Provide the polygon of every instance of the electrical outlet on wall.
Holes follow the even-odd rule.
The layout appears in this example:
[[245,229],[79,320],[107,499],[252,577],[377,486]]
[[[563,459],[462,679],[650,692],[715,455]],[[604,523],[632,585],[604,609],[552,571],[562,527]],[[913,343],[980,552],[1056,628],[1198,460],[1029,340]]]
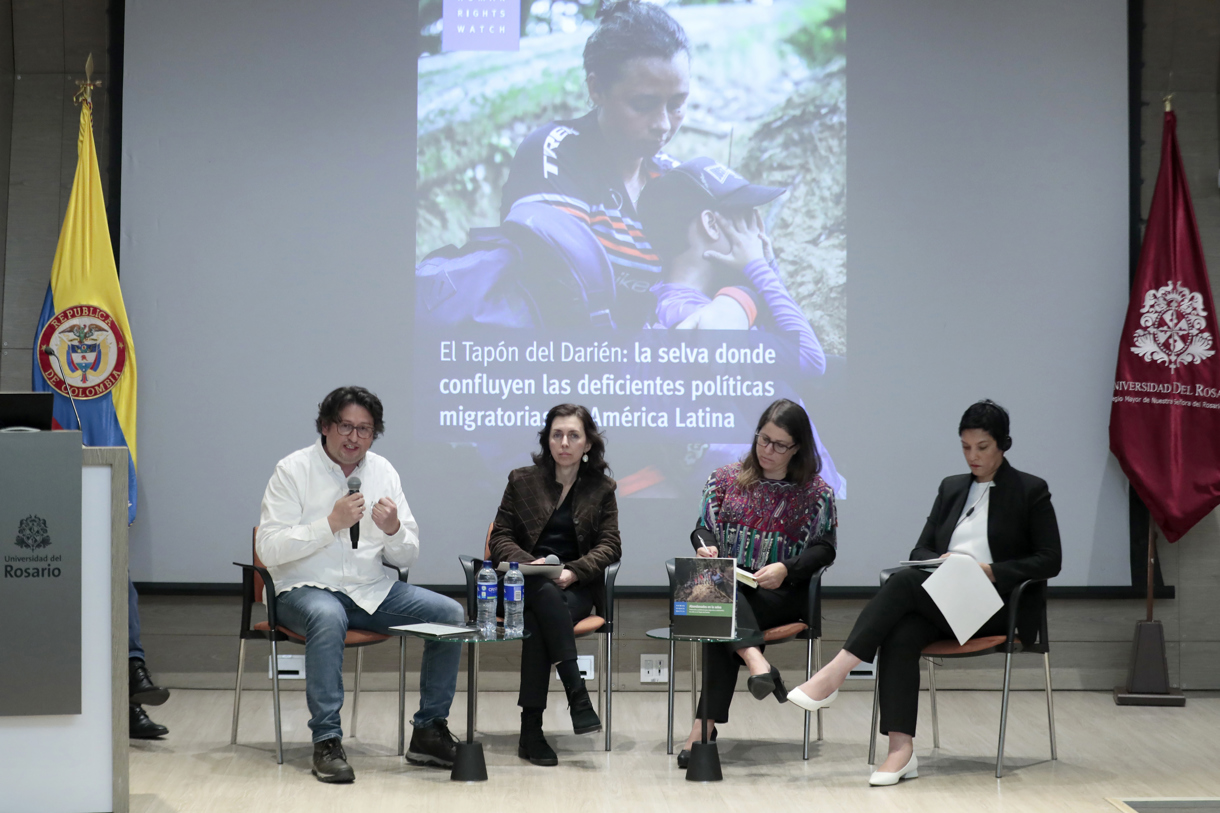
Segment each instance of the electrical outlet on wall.
[[847,677],[850,679],[873,679],[875,676],[875,664],[872,662],[864,662],[851,669]]
[[[279,654],[278,658],[279,670],[279,679],[306,679],[305,654]],[[272,677],[272,662],[269,655],[268,680]]]
[[[577,662],[582,678],[586,680],[593,680],[597,678],[596,669],[595,655],[577,655]],[[560,680],[557,670],[552,670],[552,680],[556,682]]]
[[668,655],[651,655],[645,654],[641,656],[640,679],[641,683],[668,683]]

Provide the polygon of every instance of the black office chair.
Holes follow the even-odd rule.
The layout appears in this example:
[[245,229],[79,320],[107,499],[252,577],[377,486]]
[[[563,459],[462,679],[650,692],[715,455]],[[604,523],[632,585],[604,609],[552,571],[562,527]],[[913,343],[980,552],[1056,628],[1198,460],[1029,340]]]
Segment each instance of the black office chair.
[[[794,640],[804,640],[807,644],[806,681],[821,667],[821,644],[822,624],[820,582],[826,568],[818,568],[811,576],[808,591],[808,601],[802,621],[781,625],[763,631],[764,643],[769,644],[779,644]],[[667,754],[673,754],[674,680],[674,663],[675,641],[671,638],[669,644],[669,676],[668,695]],[[697,715],[696,685],[698,658],[698,644],[691,643],[691,696],[692,718]],[[808,761],[812,712],[804,711],[803,758]],[[669,599],[672,603],[676,584],[675,559],[670,558],[665,563],[669,586]],[[818,709],[817,714],[817,741],[823,740],[823,709]]]
[[[996,763],[996,779],[1002,778],[1004,749],[1008,711],[1012,657],[1014,653],[1030,653],[1043,655],[1050,743],[1051,759],[1057,761],[1057,754],[1049,648],[1046,596],[1047,580],[1028,580],[1018,585],[1008,599],[1007,635],[984,636],[969,639],[964,645],[953,639],[937,641],[924,648],[921,653],[928,667],[929,691],[932,719],[934,748],[940,745],[935,677],[935,658],[964,658],[1003,653],[1005,657],[1002,699]],[[1023,598],[1038,603],[1040,610],[1040,626],[1035,641],[1026,646],[1016,636],[1018,610]],[[875,680],[869,755],[869,764],[875,764],[877,731],[879,722],[879,697]],[[878,679],[883,666],[883,652],[878,652],[875,669]],[[880,576],[883,584],[896,569],[886,569]]]

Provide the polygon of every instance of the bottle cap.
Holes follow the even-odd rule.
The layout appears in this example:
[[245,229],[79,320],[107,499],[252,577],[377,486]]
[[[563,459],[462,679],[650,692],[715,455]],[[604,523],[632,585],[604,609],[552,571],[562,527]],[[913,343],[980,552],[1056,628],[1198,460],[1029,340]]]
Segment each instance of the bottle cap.
[[519,563],[515,561],[512,561],[509,566],[511,570],[518,570],[519,568]]
[[492,564],[491,560],[484,560],[483,565],[484,567],[491,568]]

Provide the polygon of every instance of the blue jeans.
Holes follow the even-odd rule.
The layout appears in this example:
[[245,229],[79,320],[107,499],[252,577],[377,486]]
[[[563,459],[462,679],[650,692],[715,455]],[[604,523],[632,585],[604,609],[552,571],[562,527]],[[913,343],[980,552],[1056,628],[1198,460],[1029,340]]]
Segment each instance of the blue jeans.
[[[309,724],[315,742],[341,736],[340,711],[344,698],[342,669],[345,637],[349,628],[392,634],[391,626],[425,622],[463,624],[465,620],[461,605],[452,599],[405,582],[394,582],[390,592],[373,614],[366,613],[346,594],[308,586],[298,587],[277,596],[278,622],[306,637],[306,697],[311,716]],[[429,640],[425,644],[420,673],[420,706],[412,721],[415,727],[426,727],[434,721],[447,719],[454,695],[461,651],[461,644]]]
[[140,621],[138,605],[138,595],[129,575],[129,606],[128,610],[129,644],[129,658],[137,658],[144,659],[145,655],[140,638]]

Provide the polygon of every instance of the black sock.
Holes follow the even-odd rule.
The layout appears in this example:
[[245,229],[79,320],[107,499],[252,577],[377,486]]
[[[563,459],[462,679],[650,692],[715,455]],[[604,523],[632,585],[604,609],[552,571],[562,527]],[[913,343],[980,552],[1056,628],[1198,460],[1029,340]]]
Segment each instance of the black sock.
[[562,683],[565,688],[569,692],[582,684],[583,678],[576,659],[561,661],[555,666]]

